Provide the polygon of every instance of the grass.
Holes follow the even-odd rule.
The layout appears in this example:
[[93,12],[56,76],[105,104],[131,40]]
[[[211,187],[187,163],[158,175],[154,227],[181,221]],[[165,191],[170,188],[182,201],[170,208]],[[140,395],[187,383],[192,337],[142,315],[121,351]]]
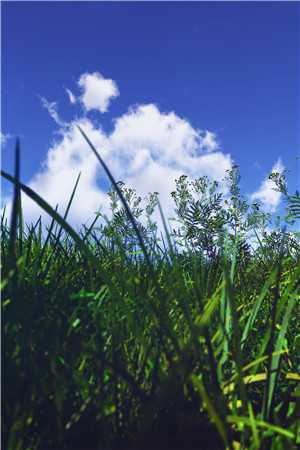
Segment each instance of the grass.
[[[145,227],[139,222],[133,193],[119,186],[82,129],[82,134],[106,172],[121,203],[107,223],[95,223],[78,233],[66,222],[79,179],[77,180],[66,211],[63,217],[37,194],[20,182],[19,143],[16,150],[16,168],[14,177],[2,171],[2,175],[15,186],[11,223],[3,215],[1,223],[2,279],[2,391],[3,411],[2,444],[6,450],[76,450],[233,449],[296,449],[300,442],[299,422],[300,382],[300,310],[299,305],[300,253],[298,233],[277,232],[270,238],[260,238],[260,245],[251,251],[244,240],[246,222],[249,229],[252,216],[243,221],[240,212],[246,210],[239,194],[236,176],[232,185],[230,208],[221,210],[218,194],[205,179],[192,187],[210,193],[194,202],[184,177],[177,184],[177,196],[173,194],[183,226],[180,231],[169,233],[165,224],[166,243],[158,238],[152,223]],[[40,221],[27,227],[23,225],[20,190],[27,194],[50,215],[52,221],[45,232]],[[257,234],[264,216],[256,214],[254,226]],[[200,207],[205,211],[205,234],[201,226]],[[297,211],[297,195],[292,197],[292,211]]]

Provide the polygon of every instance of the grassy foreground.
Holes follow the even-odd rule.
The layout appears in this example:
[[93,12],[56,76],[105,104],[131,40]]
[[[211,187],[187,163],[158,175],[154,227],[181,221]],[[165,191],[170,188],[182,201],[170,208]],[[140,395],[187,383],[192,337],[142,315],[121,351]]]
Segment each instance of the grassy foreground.
[[[296,449],[300,442],[300,252],[299,235],[285,230],[266,233],[269,217],[261,212],[258,205],[247,205],[239,193],[237,168],[228,175],[229,193],[226,197],[219,193],[217,184],[203,178],[189,184],[185,176],[179,179],[173,194],[177,215],[177,228],[160,236],[151,216],[158,202],[154,194],[142,212],[141,200],[134,192],[115,182],[100,156],[88,141],[114,186],[111,192],[112,217],[108,222],[98,220],[78,233],[66,222],[76,185],[63,218],[35,193],[19,182],[19,152],[17,144],[15,177],[2,172],[3,176],[14,183],[15,189],[11,219],[8,224],[3,215],[1,226],[2,268],[2,402],[3,406],[2,443],[5,450],[72,450],[261,449]],[[52,216],[52,223],[43,231],[41,221],[26,228],[22,222],[21,189]],[[273,178],[289,202],[289,219],[299,218],[299,199],[287,194],[283,179],[273,173]],[[256,237],[256,245],[251,247],[247,238],[250,230]],[[138,219],[145,213],[144,222]]]

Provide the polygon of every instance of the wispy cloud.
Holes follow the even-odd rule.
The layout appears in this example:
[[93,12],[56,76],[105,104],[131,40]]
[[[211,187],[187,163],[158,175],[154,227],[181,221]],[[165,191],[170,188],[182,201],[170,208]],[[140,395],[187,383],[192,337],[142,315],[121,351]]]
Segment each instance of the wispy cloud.
[[66,124],[60,117],[57,111],[57,103],[55,102],[50,102],[44,97],[40,97],[41,102],[42,106],[46,109],[53,120],[60,126],[65,126]]
[[[260,188],[251,195],[251,200],[260,200],[265,211],[271,213],[275,212],[280,202],[281,198],[281,193],[275,190],[275,185],[273,181],[266,177],[261,184]],[[275,172],[280,174],[284,171],[284,167],[280,158],[279,158],[272,168],[271,172]]]
[[119,91],[116,83],[111,79],[105,79],[99,72],[92,73],[86,73],[81,76],[78,83],[82,89],[83,93],[80,99],[87,112],[94,109],[99,111],[103,113],[107,111],[111,100],[119,95]]
[[10,137],[12,136],[8,133],[5,134],[5,133],[0,132],[0,142],[2,147],[5,146],[5,145]]
[[76,98],[75,96],[70,89],[66,88],[65,90],[68,96],[69,100],[71,104],[75,104],[76,102]]

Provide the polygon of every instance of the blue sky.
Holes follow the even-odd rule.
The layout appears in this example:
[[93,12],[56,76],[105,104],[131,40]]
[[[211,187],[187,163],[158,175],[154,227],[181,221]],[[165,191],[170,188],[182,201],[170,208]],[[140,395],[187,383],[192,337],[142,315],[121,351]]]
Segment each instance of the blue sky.
[[[103,180],[71,124],[78,123],[85,127],[103,152],[115,175],[145,193],[150,190],[159,190],[163,203],[168,201],[166,192],[172,188],[170,179],[182,172],[192,176],[207,174],[218,180],[232,161],[240,166],[243,192],[250,196],[256,192],[267,208],[276,209],[279,198],[271,199],[270,187],[263,181],[273,167],[290,169],[289,180],[291,191],[299,187],[299,111],[299,4],[292,2],[119,3],[81,2],[2,2],[2,100],[1,131],[5,141],[2,147],[2,167],[9,172],[13,171],[14,136],[20,136],[22,153],[22,180],[38,190],[52,204],[65,204],[77,171],[82,170],[82,185],[73,216],[73,221],[82,221],[84,215],[94,210],[98,201],[105,203]],[[51,110],[59,115],[60,124],[50,117]],[[76,100],[73,105],[65,89],[70,89]],[[8,186],[3,183],[3,197],[9,196]],[[34,215],[29,204],[27,213]],[[128,164],[137,168],[129,171]]]

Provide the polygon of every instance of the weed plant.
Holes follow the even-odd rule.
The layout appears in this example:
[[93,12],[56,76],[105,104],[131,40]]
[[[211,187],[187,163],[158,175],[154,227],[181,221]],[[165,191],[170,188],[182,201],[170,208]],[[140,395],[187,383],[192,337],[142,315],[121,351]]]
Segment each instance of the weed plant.
[[[110,193],[112,216],[109,220],[97,215],[92,225],[77,232],[68,224],[68,215],[79,177],[63,217],[33,191],[20,182],[19,143],[16,149],[16,167],[14,177],[2,171],[2,176],[14,184],[14,198],[10,222],[3,213],[1,224],[2,277],[2,400],[3,408],[2,443],[5,450],[79,450],[254,449],[259,450],[296,449],[300,442],[299,428],[300,412],[300,294],[300,248],[299,233],[278,227],[267,233],[270,217],[261,211],[258,204],[248,205],[240,194],[238,168],[233,166],[226,179],[228,191],[225,195],[218,184],[203,177],[191,182],[184,176],[177,180],[173,198],[177,216],[173,229],[169,231],[163,216],[164,233],[160,234],[152,215],[156,207],[161,211],[156,194],[152,194],[145,209],[135,191],[116,182],[88,137],[81,132],[113,184]],[[44,229],[40,220],[35,224],[24,226],[22,217],[21,190],[38,203],[51,217],[52,223]],[[286,198],[288,210],[286,227],[300,218],[299,193],[289,196],[283,175],[273,174],[272,178]]]

